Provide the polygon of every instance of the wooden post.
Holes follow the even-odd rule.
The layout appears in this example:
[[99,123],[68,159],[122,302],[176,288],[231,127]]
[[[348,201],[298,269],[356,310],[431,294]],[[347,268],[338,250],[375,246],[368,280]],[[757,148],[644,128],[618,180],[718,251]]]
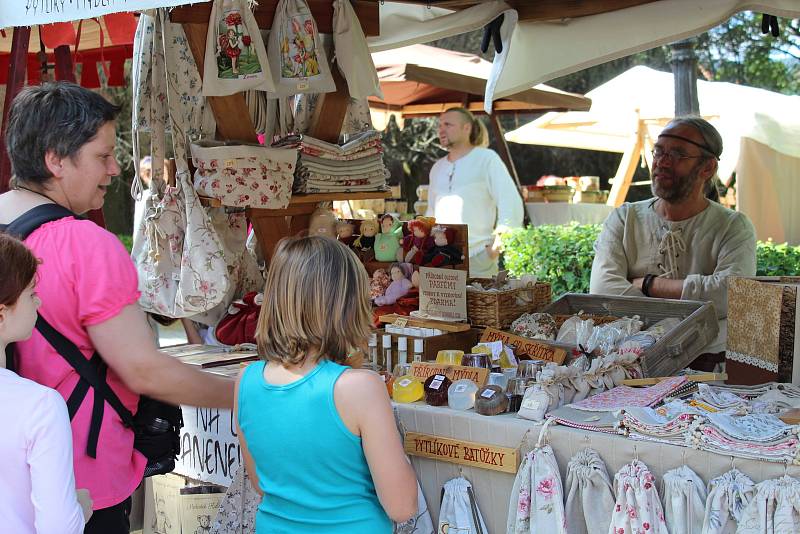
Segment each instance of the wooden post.
[[11,102],[23,87],[26,78],[27,68],[27,58],[31,27],[17,27],[13,29],[12,45],[2,119],[2,130],[0,134],[0,194],[8,190],[11,176],[11,164],[5,146],[5,127]]
[[67,45],[62,45],[55,48],[54,52],[55,60],[55,66],[56,80],[64,80],[74,82],[76,81],[73,62],[70,47]]
[[613,184],[606,204],[614,207],[618,207],[624,202],[641,155],[643,144],[643,128],[645,127],[643,121],[638,120],[636,132],[635,136],[632,140],[631,144],[623,154],[618,170],[614,178]]

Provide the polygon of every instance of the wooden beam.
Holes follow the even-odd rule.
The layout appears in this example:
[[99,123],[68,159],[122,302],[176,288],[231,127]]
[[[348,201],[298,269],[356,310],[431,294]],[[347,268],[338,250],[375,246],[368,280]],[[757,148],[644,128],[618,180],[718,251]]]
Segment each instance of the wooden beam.
[[[400,107],[399,110],[405,115],[438,115],[452,107],[463,107],[463,102],[457,102],[421,104],[410,104]],[[493,112],[507,113],[512,112],[534,112],[557,111],[566,111],[561,108],[542,107],[525,102],[503,100],[494,102]],[[483,101],[471,101],[466,107],[473,113],[485,113]],[[381,110],[385,109],[385,105],[377,102],[370,102],[375,108]]]
[[56,80],[65,80],[75,82],[76,80],[74,69],[74,65],[70,48],[68,45],[62,45],[55,48],[54,52],[55,64]]
[[11,163],[5,147],[5,127],[11,103],[22,88],[26,79],[27,67],[27,58],[31,27],[17,27],[13,29],[12,45],[3,111],[0,135],[0,194],[8,190],[11,176]]
[[630,145],[623,155],[619,166],[606,204],[614,207],[618,207],[624,202],[641,155],[643,144],[643,125],[642,121],[637,121],[637,131]]
[[[378,2],[366,0],[351,1],[366,37],[380,35],[380,11]],[[177,7],[170,12],[170,21],[178,23],[208,23],[210,17],[211,2],[200,4]],[[329,34],[333,32],[333,6],[331,0],[308,0],[308,5],[317,24],[318,32]],[[278,0],[259,0],[259,4],[254,10],[254,14],[259,27],[263,29],[271,29]]]
[[314,124],[309,132],[309,136],[328,142],[337,144],[347,112],[350,100],[347,84],[341,74],[337,65],[331,63],[331,72],[337,88],[336,92],[326,93],[320,96],[322,100],[315,111]]
[[[519,21],[548,21],[582,17],[594,15],[637,6],[653,2],[658,0],[539,0],[535,1],[527,0],[507,0],[508,4],[518,11]],[[457,10],[466,9],[482,3],[482,0],[407,0],[407,3],[426,5],[434,7]]]
[[[246,102],[244,93],[238,93],[222,97],[207,97],[212,109],[217,125],[217,138],[227,140],[235,140],[254,143],[258,141]],[[207,19],[205,23],[183,23],[182,25],[199,72],[201,78],[203,77],[204,67],[205,48],[208,25]],[[198,7],[205,6],[210,8],[208,4],[199,4],[191,7]]]

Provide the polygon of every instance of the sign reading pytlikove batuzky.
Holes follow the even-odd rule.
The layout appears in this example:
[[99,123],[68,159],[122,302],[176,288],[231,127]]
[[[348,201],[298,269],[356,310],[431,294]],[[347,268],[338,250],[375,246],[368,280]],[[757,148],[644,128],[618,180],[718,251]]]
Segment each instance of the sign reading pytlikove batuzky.
[[[189,0],[3,0],[0,4],[0,28],[6,28],[20,26],[29,26],[59,22],[73,21],[101,16],[109,13],[138,11],[160,7],[172,7],[189,3]],[[209,0],[194,0],[194,3],[202,3]]]
[[181,430],[181,449],[176,464],[175,473],[198,480],[226,486],[230,485],[237,470],[242,463],[241,452],[232,411],[221,409],[183,406],[182,410],[184,426]]
[[457,270],[421,267],[419,271],[420,275],[419,298],[419,310],[432,318],[448,321],[462,321],[467,319],[466,302],[466,289],[467,271]]

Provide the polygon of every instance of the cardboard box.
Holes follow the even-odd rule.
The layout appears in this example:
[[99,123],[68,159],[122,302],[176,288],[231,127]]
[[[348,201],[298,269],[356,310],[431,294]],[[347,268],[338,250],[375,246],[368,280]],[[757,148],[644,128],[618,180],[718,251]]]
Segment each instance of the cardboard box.
[[169,474],[156,476],[145,479],[145,502],[143,534],[195,534],[209,532],[224,494],[224,487],[209,485],[187,486],[187,478],[178,475]]

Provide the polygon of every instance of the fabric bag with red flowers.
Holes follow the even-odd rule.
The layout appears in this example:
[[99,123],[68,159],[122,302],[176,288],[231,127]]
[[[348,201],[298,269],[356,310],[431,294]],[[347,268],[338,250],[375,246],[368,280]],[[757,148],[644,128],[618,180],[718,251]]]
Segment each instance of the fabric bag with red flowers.
[[248,0],[214,0],[207,33],[202,90],[203,96],[224,96],[251,89],[266,91],[275,91],[275,86],[268,62],[267,52],[254,16],[248,7]]
[[275,88],[268,96],[272,98],[286,97],[303,93],[324,93],[336,91],[336,85],[332,76],[326,52],[317,25],[305,0],[280,0],[275,10],[272,27],[268,39],[268,51],[269,63]]
[[657,491],[655,478],[644,463],[636,459],[630,463],[623,466],[614,477],[614,483],[616,498],[610,526],[608,530],[608,534],[668,534],[663,508]]
[[540,446],[538,443],[536,448],[526,454],[519,469],[513,486],[506,532],[514,534],[530,534],[542,532],[554,533],[566,533],[566,520],[564,508],[564,496],[560,472],[551,445]]
[[203,195],[219,199],[224,206],[282,209],[287,207],[290,202],[298,151],[294,148],[280,149],[251,144],[231,145],[208,141],[191,144],[191,152],[194,165],[196,169],[194,180],[195,189]]

